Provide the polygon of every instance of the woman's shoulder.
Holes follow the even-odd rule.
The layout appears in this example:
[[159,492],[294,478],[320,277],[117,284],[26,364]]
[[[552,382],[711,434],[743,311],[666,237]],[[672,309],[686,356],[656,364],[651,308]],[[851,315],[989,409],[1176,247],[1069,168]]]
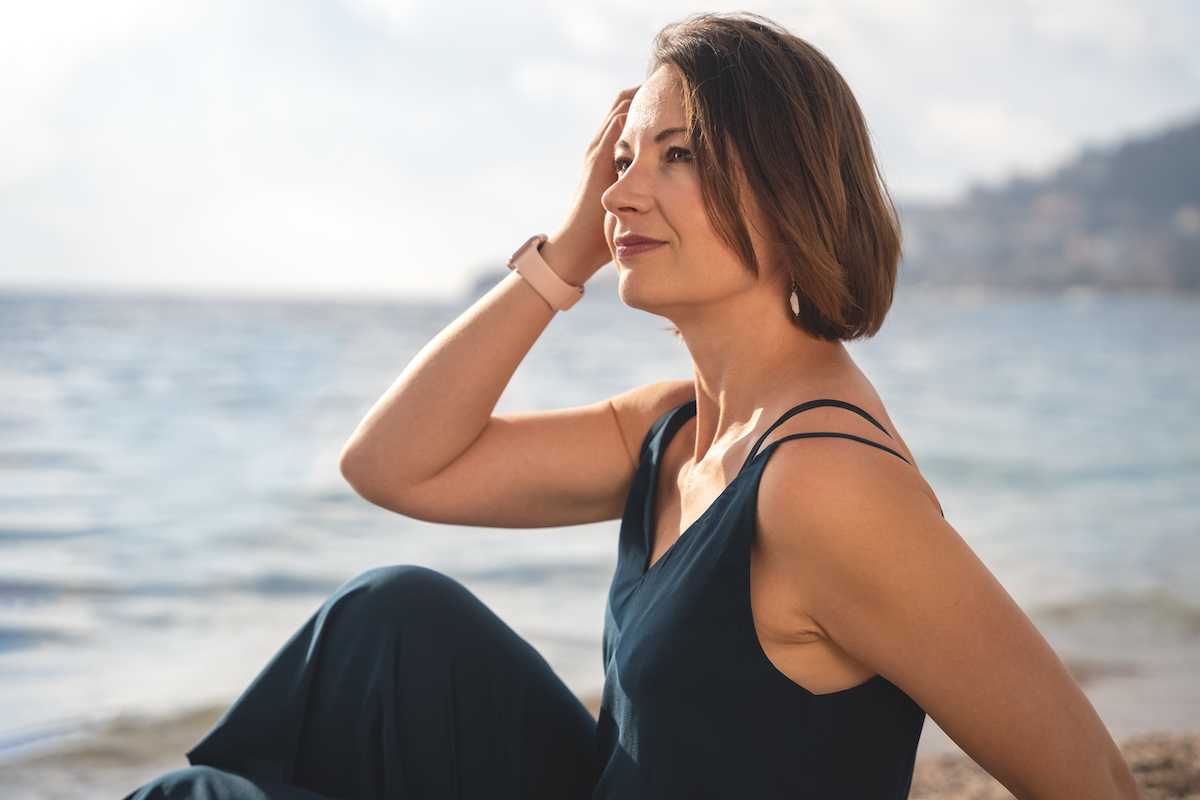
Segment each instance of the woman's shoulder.
[[943,579],[968,574],[978,565],[959,535],[944,521],[935,496],[915,467],[894,455],[860,443],[837,438],[813,438],[785,442],[775,448],[763,470],[757,496],[755,546],[759,559],[773,571],[788,576],[788,607],[799,610],[856,659],[908,691],[873,650],[868,632],[897,605],[909,604],[936,586],[927,582],[929,564],[940,564]]
[[643,385],[611,398],[609,402],[625,443],[626,448],[635,464],[639,461],[641,448],[647,434],[654,423],[673,409],[695,397],[694,383],[690,381],[674,380]]
[[873,549],[879,546],[876,536],[903,537],[906,530],[941,528],[942,513],[934,492],[915,466],[902,457],[867,443],[834,436],[786,441],[775,447],[764,470],[757,498],[762,534],[790,541],[790,545],[807,551],[833,549],[843,554],[858,548]]

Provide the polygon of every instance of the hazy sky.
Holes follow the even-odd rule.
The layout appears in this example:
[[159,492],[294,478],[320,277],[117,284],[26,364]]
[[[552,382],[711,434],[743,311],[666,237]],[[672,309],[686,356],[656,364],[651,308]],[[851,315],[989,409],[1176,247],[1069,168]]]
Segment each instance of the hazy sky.
[[[691,12],[746,7],[651,0],[108,0],[0,0],[0,286],[115,287],[222,292],[349,294],[445,294],[461,288],[481,267],[498,264],[529,235],[556,227],[573,192],[582,151],[616,92],[643,79],[650,40],[660,25]],[[1102,144],[1200,114],[1200,4],[1192,0],[774,0],[749,7],[787,25],[830,55],[859,95],[894,193],[901,198],[949,198],[971,183],[1050,167],[1086,144]]]

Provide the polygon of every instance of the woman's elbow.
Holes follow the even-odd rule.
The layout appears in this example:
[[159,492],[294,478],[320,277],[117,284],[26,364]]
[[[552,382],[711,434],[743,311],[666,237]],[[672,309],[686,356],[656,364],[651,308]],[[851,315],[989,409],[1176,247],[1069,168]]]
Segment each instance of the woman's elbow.
[[384,450],[370,445],[368,441],[354,437],[344,447],[339,457],[338,466],[347,483],[364,499],[387,510],[412,518],[427,521],[442,521],[444,502],[432,488],[429,481],[418,478],[402,468],[403,462],[408,461],[394,450]]
[[338,463],[339,470],[349,485],[362,497],[372,503],[400,513],[405,513],[398,506],[403,493],[398,491],[396,486],[386,486],[386,472],[381,466],[376,455],[360,441],[353,439],[342,448]]
[[342,475],[352,488],[361,494],[359,487],[364,473],[362,449],[358,445],[356,441],[352,439],[342,448],[338,461],[338,468]]
[[1113,796],[1119,800],[1139,800],[1139,790],[1135,779],[1125,759],[1118,754],[1111,764],[1111,772],[1114,791]]

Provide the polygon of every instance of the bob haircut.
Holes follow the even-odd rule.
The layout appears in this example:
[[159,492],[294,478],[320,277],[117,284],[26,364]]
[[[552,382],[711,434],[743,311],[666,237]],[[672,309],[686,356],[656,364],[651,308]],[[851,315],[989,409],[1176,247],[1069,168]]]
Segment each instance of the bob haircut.
[[[894,207],[881,180],[862,113],[847,83],[821,51],[767,19],[747,13],[697,15],[667,26],[657,35],[650,69],[671,68],[681,81],[685,115],[706,209],[716,232],[757,276],[760,270],[742,209],[754,208],[767,228],[759,233],[772,242],[795,287],[801,309],[794,321],[809,334],[827,340],[847,340],[870,336],[879,331],[893,298],[901,236]],[[743,203],[742,187],[749,190],[749,203]]]

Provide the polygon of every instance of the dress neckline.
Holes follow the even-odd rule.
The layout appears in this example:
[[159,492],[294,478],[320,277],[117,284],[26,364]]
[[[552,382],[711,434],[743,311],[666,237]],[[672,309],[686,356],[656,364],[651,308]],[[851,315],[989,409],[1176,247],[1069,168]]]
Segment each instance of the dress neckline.
[[749,454],[730,481],[695,520],[689,524],[654,562],[650,563],[654,548],[654,538],[656,531],[655,514],[661,465],[667,448],[684,425],[697,414],[697,400],[693,398],[667,412],[665,424],[660,430],[657,452],[652,454],[646,503],[643,521],[642,539],[645,549],[639,580],[647,576],[674,551],[705,518],[719,505],[745,472],[750,464],[768,455],[782,442],[798,438],[835,437],[854,440],[893,454],[908,463],[902,455],[892,449],[858,436],[834,432],[813,432],[782,437],[763,448],[763,444],[771,433],[792,417],[802,412],[821,407],[834,407],[848,410],[861,416],[891,439],[891,434],[865,410],[844,401],[824,398],[805,402],[789,409],[758,438]]

